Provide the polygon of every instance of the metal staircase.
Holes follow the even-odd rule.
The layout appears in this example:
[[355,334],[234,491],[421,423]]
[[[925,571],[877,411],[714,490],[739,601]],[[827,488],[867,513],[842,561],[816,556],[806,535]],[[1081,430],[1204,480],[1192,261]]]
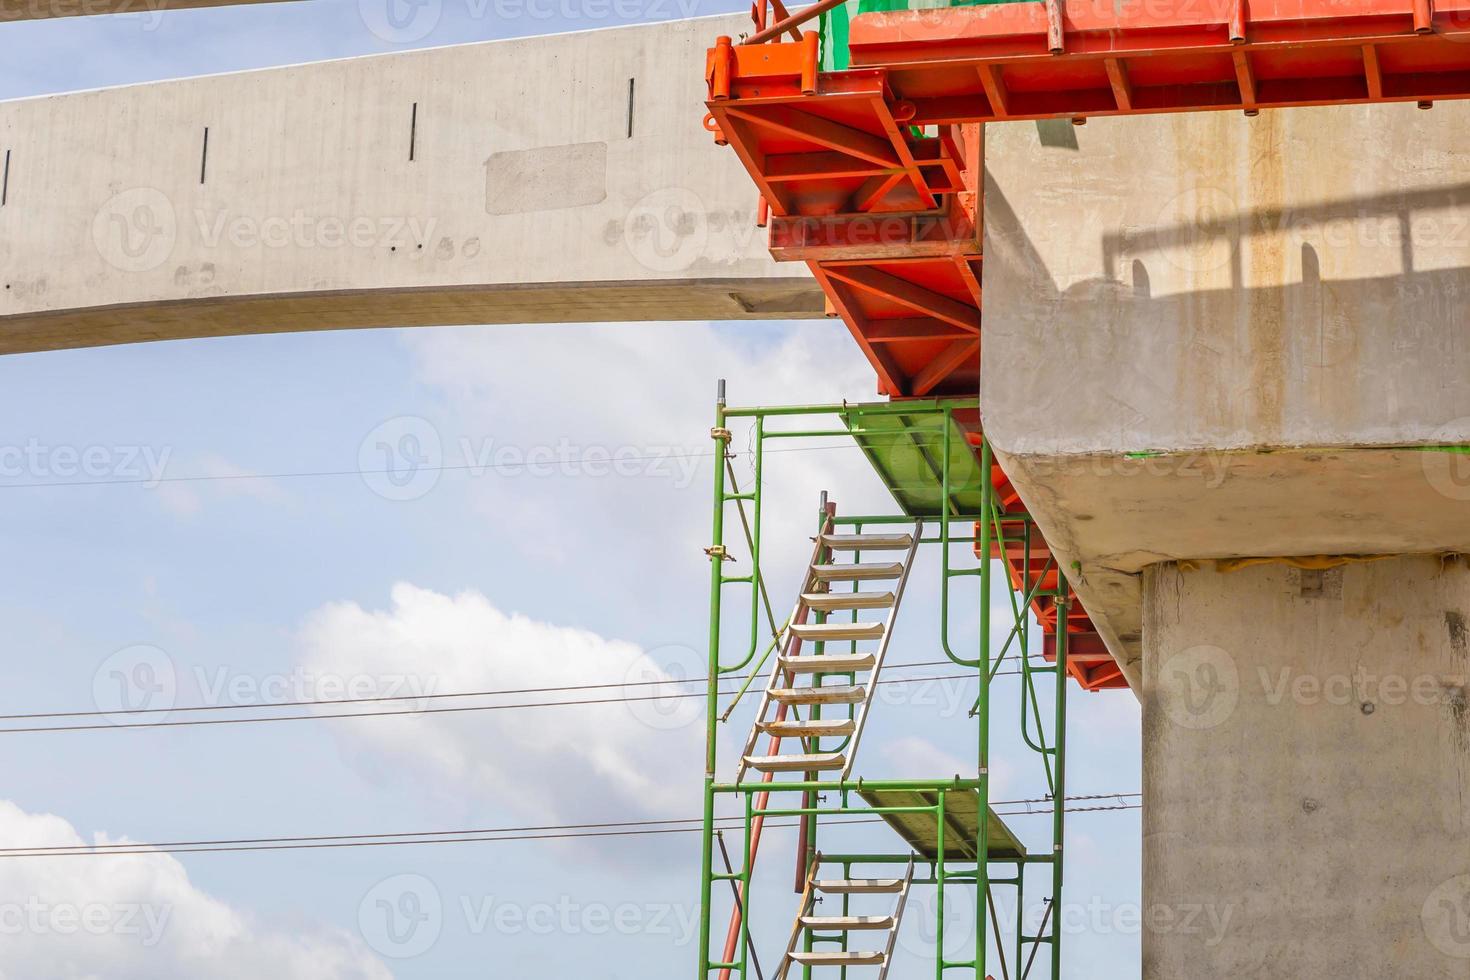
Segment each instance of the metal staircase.
[[[914,862],[912,856],[901,879],[851,879],[823,880],[816,877],[823,859],[819,853],[813,859],[785,955],[774,980],[784,980],[793,965],[808,967],[832,966],[844,968],[859,966],[878,966],[878,980],[883,980],[887,975],[914,871]],[[852,895],[895,894],[897,898],[891,913],[879,915],[848,915],[848,904]],[[882,949],[849,949],[849,939],[853,932],[882,933]],[[815,915],[815,907],[823,895],[841,896],[844,913],[837,915]],[[817,942],[840,943],[841,948],[824,950],[810,949]],[[798,949],[804,931],[811,938],[804,949]]]
[[[735,782],[740,783],[749,769],[765,773],[790,772],[813,773],[840,770],[842,780],[850,774],[905,587],[923,531],[923,521],[916,520],[910,533],[836,534],[829,515],[816,542],[784,642],[757,711],[756,719],[742,752]],[[753,754],[760,734],[771,735],[778,754],[763,756]],[[822,706],[848,706],[846,717],[821,718]],[[862,560],[868,552],[902,553],[902,560]],[[864,621],[862,613],[873,610],[888,610],[884,621]],[[847,642],[848,652],[827,653],[825,644]],[[779,753],[779,746],[795,743],[799,751]],[[833,613],[850,613],[846,622],[829,619]],[[836,748],[825,747],[823,739],[843,739]],[[804,643],[812,643],[816,652],[803,654]]]

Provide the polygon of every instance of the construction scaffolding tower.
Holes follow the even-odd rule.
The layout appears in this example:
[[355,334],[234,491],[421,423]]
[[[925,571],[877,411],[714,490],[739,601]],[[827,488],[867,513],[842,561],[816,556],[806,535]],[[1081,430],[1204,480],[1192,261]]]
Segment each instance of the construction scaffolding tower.
[[[935,977],[961,971],[980,980],[994,967],[1005,980],[1060,973],[1061,935],[1056,909],[1063,884],[1068,584],[1024,510],[1005,507],[994,486],[989,446],[960,421],[974,419],[975,399],[926,399],[886,403],[743,408],[727,407],[722,383],[711,434],[716,447],[711,567],[699,977],[763,977],[761,953],[775,976],[841,975],[868,967],[887,975],[907,900],[914,891],[932,889]],[[937,644],[948,661],[974,674],[978,690],[967,720],[973,723],[974,771],[891,780],[863,779],[855,757],[911,569],[937,549],[940,578]],[[896,513],[844,515],[824,495],[813,522],[813,550],[791,615],[777,623],[761,562],[767,442],[832,438],[854,439],[894,498]],[[1006,689],[1020,705],[1021,736],[1049,805],[1049,840],[1024,843],[991,808],[992,703]],[[768,817],[799,824],[796,876],[800,893],[791,932],[771,938],[752,928],[754,868]],[[823,851],[836,826],[866,817],[881,819],[898,837],[873,851]],[[720,768],[719,733],[758,680],[764,685],[743,753]],[[973,941],[957,959],[946,953],[944,906],[959,889],[974,903]],[[1022,571],[1026,592],[1010,591],[1010,628],[992,635],[991,591],[997,558]],[[730,450],[732,422],[750,423],[750,488],[738,487]],[[977,603],[978,631],[958,654],[952,644],[950,614],[954,602]],[[1028,880],[1044,879],[1047,893],[1039,927],[1028,933],[1020,916]],[[739,859],[732,862],[716,813],[734,806],[740,839]],[[1055,642],[1033,643],[1031,616],[1053,615],[1060,623]],[[994,895],[1001,888],[1014,889],[1014,928],[1002,924]],[[726,618],[742,641],[732,656],[721,653]],[[715,943],[716,908],[729,909],[727,933]],[[835,425],[805,427],[812,418],[835,419]],[[746,590],[739,602],[725,601],[731,588]],[[726,522],[735,515],[740,531],[727,537]],[[817,915],[822,898],[838,909]]]

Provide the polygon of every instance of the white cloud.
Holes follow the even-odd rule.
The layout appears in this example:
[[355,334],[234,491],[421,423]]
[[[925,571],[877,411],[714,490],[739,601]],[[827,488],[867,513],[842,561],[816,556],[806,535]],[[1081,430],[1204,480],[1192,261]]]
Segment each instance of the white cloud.
[[914,735],[908,735],[891,740],[884,745],[883,754],[885,760],[900,766],[905,773],[918,773],[939,778],[955,775],[971,778],[976,768],[974,761],[966,762],[940,748],[926,738]]
[[263,502],[279,504],[288,499],[279,482],[215,454],[207,454],[200,457],[192,468],[176,467],[165,475],[171,478],[197,476],[199,480],[166,480],[152,488],[165,508],[177,517],[191,519],[199,515],[207,498],[249,497]]
[[[388,980],[392,975],[352,934],[325,928],[288,934],[265,927],[191,884],[183,865],[167,854],[0,859],[0,979],[94,980],[159,980],[272,976],[273,980]],[[60,816],[26,813],[10,801],[0,801],[0,836],[8,847],[76,846],[88,843]],[[91,844],[126,843],[126,839],[98,834]]]
[[[336,723],[334,730],[347,735],[365,770],[423,782],[451,798],[474,794],[529,817],[556,822],[691,816],[697,809],[704,701],[697,697],[677,700],[616,702],[536,709],[429,714],[391,719],[357,719]],[[703,675],[701,657],[687,649],[647,651],[629,643],[504,612],[475,591],[451,597],[407,584],[398,584],[388,610],[366,610],[348,601],[317,609],[303,630],[304,668],[313,674],[349,678],[396,678],[410,672],[415,693],[445,693],[610,683],[618,686],[590,691],[517,695],[506,698],[420,702],[435,707],[527,701],[584,700],[698,691],[699,685],[647,686],[642,682]]]
[[[683,323],[505,327],[404,332],[403,341],[414,357],[417,378],[445,394],[456,432],[443,432],[445,462],[452,464],[501,448],[526,453],[540,447],[577,453],[593,450],[655,456],[665,451],[699,455],[694,474],[670,461],[624,478],[563,471],[548,480],[496,471],[470,480],[476,506],[514,541],[523,556],[564,563],[577,556],[604,555],[640,580],[666,579],[670,561],[685,562],[708,543],[713,413],[717,378],[726,378],[731,406],[876,400],[873,372],[838,320],[780,325]],[[803,563],[818,491],[829,488],[845,513],[892,509],[891,503],[857,449],[790,452],[805,445],[788,440],[769,444],[765,473],[770,574]],[[746,450],[750,420],[733,420],[733,450]],[[835,427],[835,418],[799,419],[785,427]],[[735,461],[743,490],[752,482],[748,456]],[[607,515],[596,523],[566,519],[578,513]],[[735,545],[740,535],[738,524],[729,527]]]

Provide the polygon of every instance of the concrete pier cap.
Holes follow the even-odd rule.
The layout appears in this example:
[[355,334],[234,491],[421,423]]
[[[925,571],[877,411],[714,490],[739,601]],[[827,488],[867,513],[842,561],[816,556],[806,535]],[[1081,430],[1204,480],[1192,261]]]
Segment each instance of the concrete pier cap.
[[1144,571],[1160,563],[1269,556],[1424,555],[1470,552],[1470,455],[1455,450],[1470,444],[1470,148],[1470,104],[1444,102],[1431,112],[1395,105],[1279,110],[1248,119],[1232,113],[1100,119],[1089,125],[1011,123],[988,126],[985,238],[985,342],[981,388],[985,427],[999,459],[1071,575],[1078,593],[1138,693],[1142,691]]

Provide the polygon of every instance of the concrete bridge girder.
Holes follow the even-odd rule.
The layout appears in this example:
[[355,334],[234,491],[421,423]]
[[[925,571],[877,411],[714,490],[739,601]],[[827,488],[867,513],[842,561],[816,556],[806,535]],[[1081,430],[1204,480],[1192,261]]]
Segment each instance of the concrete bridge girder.
[[735,159],[700,128],[703,50],[714,35],[736,31],[745,17],[724,17],[441,48],[0,103],[0,154],[10,156],[0,228],[0,353],[226,334],[348,327],[474,323],[818,317],[822,296],[801,265],[776,265],[756,221],[756,195]]

